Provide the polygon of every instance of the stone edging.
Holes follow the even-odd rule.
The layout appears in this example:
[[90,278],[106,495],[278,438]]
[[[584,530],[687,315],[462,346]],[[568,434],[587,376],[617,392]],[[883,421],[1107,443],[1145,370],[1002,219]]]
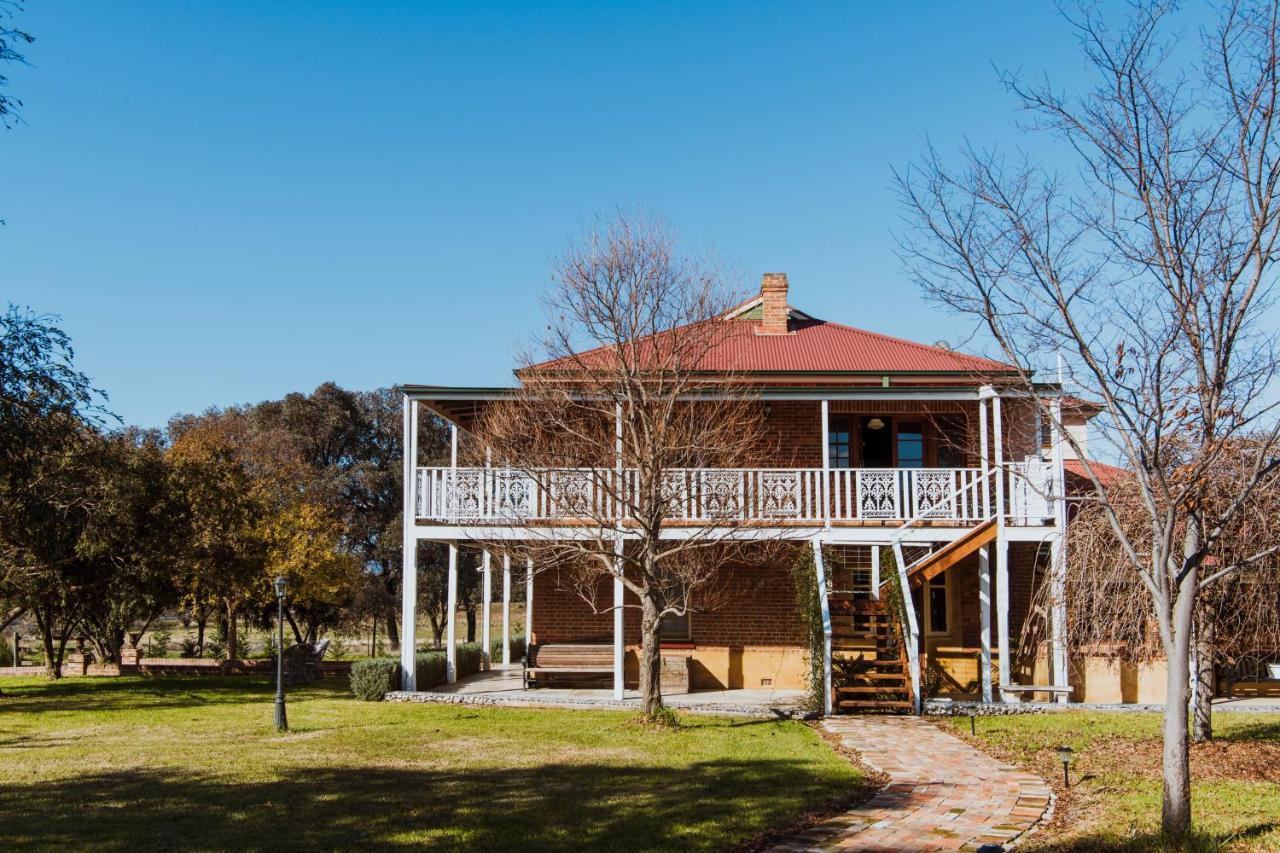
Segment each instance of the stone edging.
[[[394,702],[459,705],[493,707],[546,708],[561,708],[575,710],[639,710],[636,701],[622,701],[584,697],[558,697],[554,699],[542,699],[491,695],[409,691],[393,691],[386,694],[385,701]],[[683,704],[676,698],[664,698],[667,707],[685,713],[762,718],[799,718],[799,713],[792,708],[780,707],[776,709],[728,704]]]

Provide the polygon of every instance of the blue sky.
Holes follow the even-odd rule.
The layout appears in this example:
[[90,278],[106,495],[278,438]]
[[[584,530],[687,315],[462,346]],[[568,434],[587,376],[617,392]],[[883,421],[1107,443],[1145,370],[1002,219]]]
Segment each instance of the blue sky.
[[618,206],[643,208],[669,219],[692,249],[713,252],[752,289],[765,269],[789,273],[794,303],[812,314],[927,342],[964,337],[954,320],[922,302],[904,275],[891,240],[901,214],[890,186],[890,169],[919,153],[927,137],[947,151],[963,139],[1014,146],[1026,140],[993,66],[1046,73],[1063,85],[1077,85],[1082,71],[1069,31],[1048,2],[787,4],[304,2],[66,2],[33,2],[18,20],[37,37],[26,68],[13,69],[11,91],[25,100],[25,125],[1,134],[0,297],[63,317],[81,364],[126,422],[158,426],[176,412],[271,398],[331,379],[357,389],[398,383],[507,384],[514,352],[540,324],[538,298],[554,258],[592,215]]

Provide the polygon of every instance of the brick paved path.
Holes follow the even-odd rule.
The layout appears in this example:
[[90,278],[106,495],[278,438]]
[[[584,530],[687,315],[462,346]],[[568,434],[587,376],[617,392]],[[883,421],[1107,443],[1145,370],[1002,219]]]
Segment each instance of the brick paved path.
[[840,736],[845,746],[858,752],[865,763],[889,775],[890,781],[872,799],[773,848],[777,851],[905,851],[972,850],[986,843],[1008,844],[1037,822],[1051,803],[1050,787],[1035,776],[995,760],[917,717],[863,717],[829,718],[823,726]]

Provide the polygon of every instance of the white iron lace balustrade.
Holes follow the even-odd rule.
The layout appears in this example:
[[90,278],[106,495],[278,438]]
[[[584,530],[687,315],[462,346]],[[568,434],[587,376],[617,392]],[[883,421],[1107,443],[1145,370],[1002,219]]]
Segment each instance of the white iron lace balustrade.
[[858,518],[873,519],[903,518],[900,486],[901,472],[897,469],[858,469],[856,473],[857,511]]
[[801,472],[785,471],[758,471],[756,475],[756,488],[759,516],[764,519],[787,519],[796,518],[801,515]]
[[[659,493],[671,521],[700,522],[766,522],[809,524],[916,519],[966,524],[981,521],[995,513],[994,478],[983,478],[979,469],[808,469],[668,469],[660,473]],[[460,523],[482,520],[516,524],[543,521],[579,521],[613,519],[645,504],[638,492],[643,486],[640,470],[580,469],[451,468],[443,466],[418,468],[413,506],[418,519]],[[1052,523],[1053,465],[1035,459],[1006,465],[1006,517],[1011,524],[1036,526]]]

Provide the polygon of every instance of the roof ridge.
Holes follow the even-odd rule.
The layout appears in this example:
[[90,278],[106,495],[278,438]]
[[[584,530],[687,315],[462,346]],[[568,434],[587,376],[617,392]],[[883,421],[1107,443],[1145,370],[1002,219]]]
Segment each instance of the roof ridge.
[[948,356],[994,364],[1004,367],[1014,367],[1009,364],[985,357],[943,348],[896,336],[869,330],[834,321],[812,318],[815,321],[841,329],[913,347],[933,353],[944,354]]

